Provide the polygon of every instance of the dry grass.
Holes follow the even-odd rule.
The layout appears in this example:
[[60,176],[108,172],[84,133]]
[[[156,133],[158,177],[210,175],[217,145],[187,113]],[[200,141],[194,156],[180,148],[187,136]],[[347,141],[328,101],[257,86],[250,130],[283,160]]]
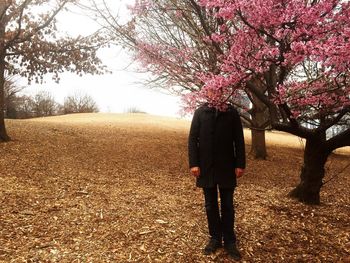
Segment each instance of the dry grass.
[[[206,221],[201,190],[194,187],[194,180],[188,175],[187,158],[187,137],[189,121],[138,114],[81,114],[67,116],[7,122],[9,133],[14,140],[0,145],[0,262],[229,262],[224,252],[220,251],[212,256],[203,256],[200,251],[207,239]],[[302,147],[298,138],[274,132],[267,134],[269,157],[267,161],[255,161],[248,157],[248,168],[245,177],[241,179],[235,195],[236,205],[236,229],[244,262],[350,262],[349,217],[350,211],[349,168],[323,187],[321,207],[305,206],[287,198],[286,194],[298,181],[298,173],[302,160]],[[349,163],[350,150],[346,148],[331,156],[327,166],[327,180],[335,175]],[[250,142],[248,133],[246,133],[248,151]]]

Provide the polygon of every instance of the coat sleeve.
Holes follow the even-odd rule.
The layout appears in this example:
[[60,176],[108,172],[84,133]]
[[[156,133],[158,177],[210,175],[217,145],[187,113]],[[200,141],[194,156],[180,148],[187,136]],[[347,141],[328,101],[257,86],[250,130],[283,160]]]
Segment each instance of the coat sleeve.
[[233,116],[234,120],[234,132],[233,130],[234,136],[235,151],[236,159],[236,167],[244,169],[246,166],[245,149],[244,136],[243,129],[239,114],[238,114],[237,110],[234,110]]
[[199,110],[197,109],[194,114],[191,124],[188,140],[188,146],[189,166],[190,168],[195,167],[199,167],[200,162],[199,161],[199,137],[200,125],[199,114]]

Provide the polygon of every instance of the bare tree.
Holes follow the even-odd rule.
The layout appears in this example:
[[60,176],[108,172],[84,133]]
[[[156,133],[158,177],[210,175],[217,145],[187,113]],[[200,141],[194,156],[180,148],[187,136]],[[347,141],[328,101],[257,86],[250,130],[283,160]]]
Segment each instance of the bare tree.
[[145,114],[146,112],[140,109],[139,107],[135,106],[129,106],[131,107],[127,107],[124,111],[126,113],[141,113]]
[[35,117],[39,117],[50,116],[55,115],[55,114],[57,110],[57,104],[53,96],[49,92],[45,91],[40,91],[33,97],[31,102],[32,104],[32,113],[33,111]]
[[104,72],[101,62],[96,53],[99,47],[104,44],[104,39],[99,32],[86,37],[79,36],[73,38],[57,32],[56,20],[56,16],[70,6],[77,4],[80,0],[1,0],[0,3],[0,141],[6,141],[10,139],[6,131],[4,119],[5,81],[5,75],[12,76],[18,75],[27,78],[29,82],[33,81],[38,82],[42,82],[44,75],[50,72],[56,81],[59,81],[59,74],[65,71],[73,72],[77,74],[90,73],[94,73],[99,74]]
[[33,98],[30,96],[24,95],[20,95],[22,96],[16,96],[16,98],[14,101],[14,116],[11,118],[15,118],[22,119],[31,118],[35,117],[35,113],[33,109],[34,101],[33,103]]
[[4,104],[3,106],[5,117],[10,118],[16,118],[16,102],[18,98],[18,93],[22,91],[25,88],[16,84],[16,81],[14,77],[7,77],[5,81],[4,90]]
[[98,112],[99,110],[97,105],[93,98],[90,95],[78,93],[76,93],[73,95],[67,96],[64,101],[64,106],[63,104],[64,112],[65,114],[76,113],[89,113]]

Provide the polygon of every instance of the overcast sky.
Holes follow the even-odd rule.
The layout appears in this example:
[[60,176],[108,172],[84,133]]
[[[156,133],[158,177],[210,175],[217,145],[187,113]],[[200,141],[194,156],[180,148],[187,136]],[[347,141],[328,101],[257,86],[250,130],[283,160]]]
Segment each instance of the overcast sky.
[[[49,77],[45,77],[45,83],[41,84],[34,84],[27,87],[24,91],[27,94],[34,94],[42,90],[50,91],[58,102],[63,103],[64,97],[79,92],[90,95],[94,98],[102,112],[124,112],[131,107],[136,107],[141,110],[151,114],[170,116],[179,116],[180,106],[180,98],[165,94],[159,91],[152,90],[144,87],[141,83],[146,75],[136,72],[137,67],[135,63],[130,67],[127,66],[132,62],[129,54],[117,47],[112,48],[101,51],[100,56],[109,69],[113,73],[100,76],[85,75],[82,77],[67,73],[61,75],[61,80],[59,84],[54,83]],[[59,17],[59,28],[71,35],[91,33],[94,27],[89,19],[80,15],[69,14],[65,13]],[[112,0],[112,4],[125,6],[126,2],[133,3],[129,0]],[[125,9],[120,9],[120,15],[127,15]]]

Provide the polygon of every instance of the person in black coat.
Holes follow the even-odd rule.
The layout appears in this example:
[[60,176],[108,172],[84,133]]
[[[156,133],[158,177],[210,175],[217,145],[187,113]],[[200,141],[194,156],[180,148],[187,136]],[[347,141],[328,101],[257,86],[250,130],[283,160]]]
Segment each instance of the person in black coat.
[[[241,121],[237,110],[229,105],[224,112],[204,104],[195,111],[192,121],[188,141],[189,164],[191,174],[196,177],[196,186],[203,188],[210,239],[204,250],[204,254],[211,254],[221,247],[223,238],[225,249],[231,257],[237,260],[241,257],[236,245],[236,236],[234,232],[234,215],[233,196],[234,190],[237,184],[237,179],[243,175],[245,167],[245,151],[243,130]],[[219,189],[221,208],[220,214],[218,203],[218,189]]]

